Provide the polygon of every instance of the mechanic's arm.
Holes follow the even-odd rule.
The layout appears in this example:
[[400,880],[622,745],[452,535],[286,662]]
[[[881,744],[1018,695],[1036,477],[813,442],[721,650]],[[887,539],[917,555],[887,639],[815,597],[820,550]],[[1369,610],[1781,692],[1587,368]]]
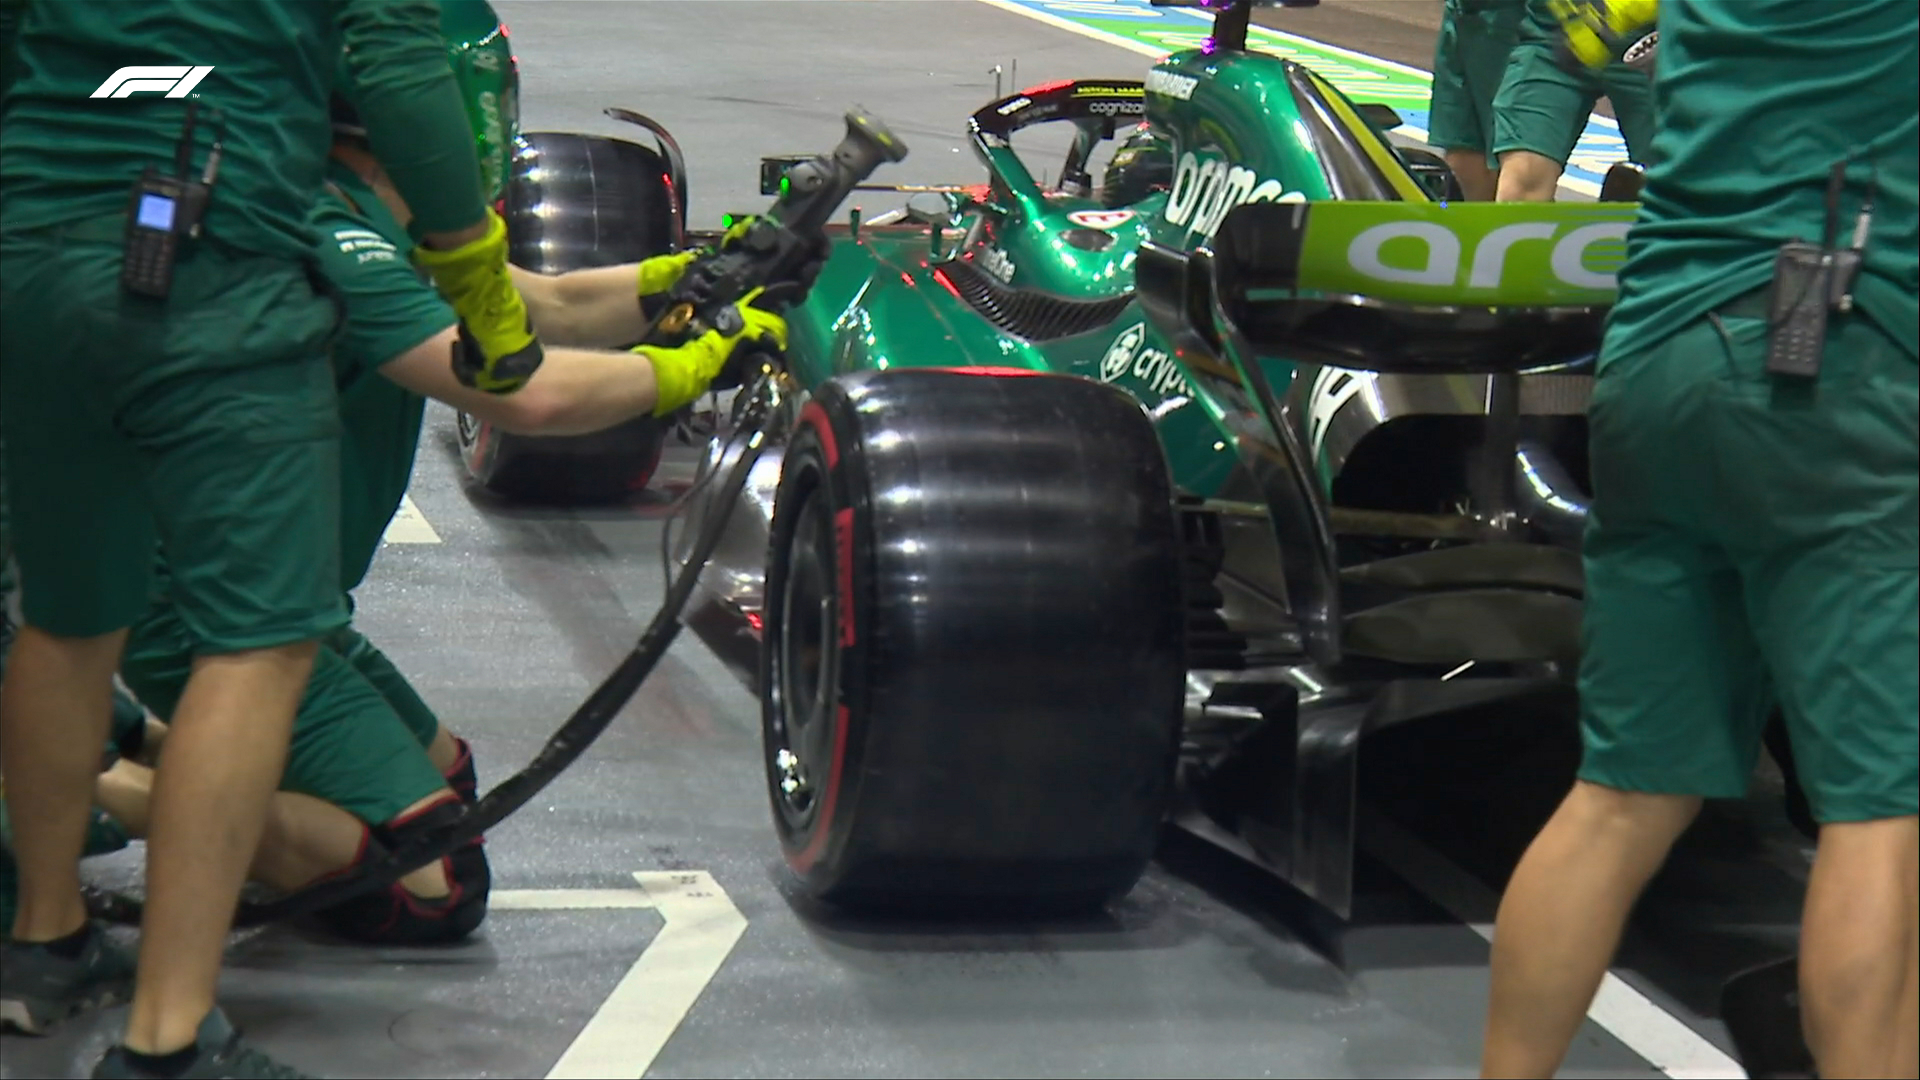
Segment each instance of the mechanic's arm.
[[559,274],[543,274],[511,267],[514,284],[526,301],[528,313],[543,341],[553,344],[612,348],[628,346],[642,338],[648,323],[634,288],[639,270],[635,263],[582,269]]
[[730,337],[713,330],[679,347],[642,346],[626,352],[559,347],[548,349],[545,362],[517,392],[501,395],[468,387],[455,377],[450,359],[453,349],[460,347],[456,328],[447,328],[380,367],[381,374],[410,391],[441,401],[513,433],[535,435],[577,435],[599,431],[643,415],[666,416],[692,402],[705,391],[743,340],[760,340],[782,351],[788,342],[785,322],[777,315],[749,306],[756,290],[738,305],[743,325]]
[[[531,320],[543,340],[584,347],[625,347],[643,338],[649,320],[640,301],[667,293],[687,268],[706,248],[696,248],[650,258],[638,263],[580,269],[559,274],[543,274],[511,267],[514,285],[525,299]],[[755,219],[749,215],[734,222],[712,247],[722,249],[747,232]]]
[[445,403],[511,433],[533,435],[577,435],[596,432],[653,412],[659,400],[654,368],[646,357],[626,352],[604,352],[548,345],[543,363],[521,389],[509,394],[494,394],[466,386],[455,377],[449,358],[457,344],[457,329],[450,327],[380,367],[381,375],[410,391]]
[[373,151],[413,214],[417,228],[435,248],[452,248],[485,236],[489,222],[488,207],[481,188],[481,169],[467,116],[440,32],[440,13],[434,0],[344,0],[339,18],[355,105],[364,122]]

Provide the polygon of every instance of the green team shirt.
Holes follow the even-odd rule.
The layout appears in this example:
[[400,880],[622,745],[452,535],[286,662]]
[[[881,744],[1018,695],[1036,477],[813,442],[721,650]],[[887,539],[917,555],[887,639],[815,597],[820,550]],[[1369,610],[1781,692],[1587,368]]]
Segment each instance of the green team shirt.
[[1862,200],[1871,187],[1874,208],[1863,273],[1854,290],[1856,307],[1914,356],[1920,318],[1920,244],[1916,238],[1916,189],[1920,187],[1920,5],[1911,0],[1668,0],[1660,5],[1658,66],[1653,88],[1658,126],[1640,216],[1630,235],[1603,356],[1645,350],[1724,302],[1767,284],[1779,245],[1796,238],[1818,242],[1823,230],[1828,170],[1852,151],[1864,151],[1848,172],[1850,183],[1841,201],[1840,243],[1849,242]]
[[[29,0],[0,25],[0,80],[11,80],[0,108],[0,187],[8,232],[125,213],[131,184],[149,164],[170,173],[189,99],[197,102],[204,122],[214,108],[225,114],[224,156],[204,224],[206,234],[233,248],[266,255],[307,256],[316,241],[307,217],[318,196],[331,137],[329,103],[344,55],[374,150],[428,231],[461,229],[482,219],[484,204],[470,130],[440,32],[439,7],[433,0]],[[91,97],[126,67],[193,68],[188,100],[146,89],[122,97]],[[213,137],[203,122],[191,166],[197,175]]]
[[380,367],[456,323],[458,317],[409,262],[412,245],[407,233],[368,186],[348,168],[332,162],[326,178],[347,197],[324,196],[313,217],[320,236],[315,249],[323,271],[343,297],[347,314],[332,353],[341,412],[341,562],[343,591],[350,592],[362,582],[409,485],[426,400],[380,375]]

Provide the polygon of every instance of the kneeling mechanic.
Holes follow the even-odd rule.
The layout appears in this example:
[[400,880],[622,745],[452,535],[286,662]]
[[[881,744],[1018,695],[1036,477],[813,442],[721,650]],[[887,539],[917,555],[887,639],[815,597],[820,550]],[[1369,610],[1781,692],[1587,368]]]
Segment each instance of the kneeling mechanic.
[[[435,398],[512,432],[555,435],[593,432],[648,414],[667,416],[702,394],[739,343],[764,338],[784,348],[786,327],[776,314],[743,307],[744,329],[729,338],[713,332],[682,347],[599,351],[565,345],[619,346],[644,333],[641,299],[670,287],[696,251],[553,277],[514,271],[545,345],[543,361],[517,389],[499,394],[463,382],[449,360],[463,344],[454,311],[409,265],[408,210],[372,152],[351,101],[336,99],[327,193],[314,218],[322,238],[316,256],[345,303],[345,327],[332,352],[341,415],[341,587],[349,596],[364,578],[409,484],[427,396]],[[297,713],[288,764],[250,875],[258,882],[288,892],[348,871],[380,849],[477,797],[471,751],[441,721],[381,651],[349,625],[325,638]],[[478,840],[390,886],[317,913],[321,921],[343,937],[370,942],[440,943],[463,939],[483,921],[491,873]],[[512,146],[518,84],[511,52],[490,6],[480,0],[443,3],[441,23],[481,152]],[[143,702],[163,718],[172,714],[189,671],[195,641],[171,604],[162,602],[133,629],[121,675]],[[97,802],[137,835],[143,827],[153,774],[138,761],[121,760],[98,779]],[[488,169],[489,201],[504,194],[504,168]]]

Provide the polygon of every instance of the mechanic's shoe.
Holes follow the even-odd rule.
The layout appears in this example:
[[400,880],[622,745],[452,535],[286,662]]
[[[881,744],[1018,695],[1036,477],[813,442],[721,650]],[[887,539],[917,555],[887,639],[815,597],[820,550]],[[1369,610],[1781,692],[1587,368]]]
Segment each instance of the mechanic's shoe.
[[473,803],[478,799],[477,784],[477,773],[470,745],[466,740],[457,737],[453,738],[458,749],[455,763],[443,774],[449,786],[466,803]]
[[191,1058],[166,1071],[154,1071],[142,1067],[124,1046],[116,1046],[104,1055],[91,1074],[96,1080],[195,1080],[221,1078],[259,1078],[263,1080],[315,1080],[311,1076],[280,1063],[262,1052],[247,1045],[219,1009],[215,1007],[200,1026]]
[[90,922],[84,932],[87,936],[76,957],[61,956],[50,944],[23,944],[10,942],[0,946],[0,1030],[41,1035],[54,1025],[88,1009],[107,1007],[130,999],[136,960],[130,951],[111,940],[100,925]]

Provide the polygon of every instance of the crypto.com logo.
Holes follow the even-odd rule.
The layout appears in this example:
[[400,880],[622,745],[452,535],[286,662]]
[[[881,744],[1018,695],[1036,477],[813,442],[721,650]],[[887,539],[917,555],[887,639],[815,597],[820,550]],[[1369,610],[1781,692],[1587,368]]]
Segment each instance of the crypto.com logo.
[[163,93],[168,98],[184,98],[213,70],[213,66],[130,66],[119,69],[91,94],[90,98],[124,98],[139,92]]

